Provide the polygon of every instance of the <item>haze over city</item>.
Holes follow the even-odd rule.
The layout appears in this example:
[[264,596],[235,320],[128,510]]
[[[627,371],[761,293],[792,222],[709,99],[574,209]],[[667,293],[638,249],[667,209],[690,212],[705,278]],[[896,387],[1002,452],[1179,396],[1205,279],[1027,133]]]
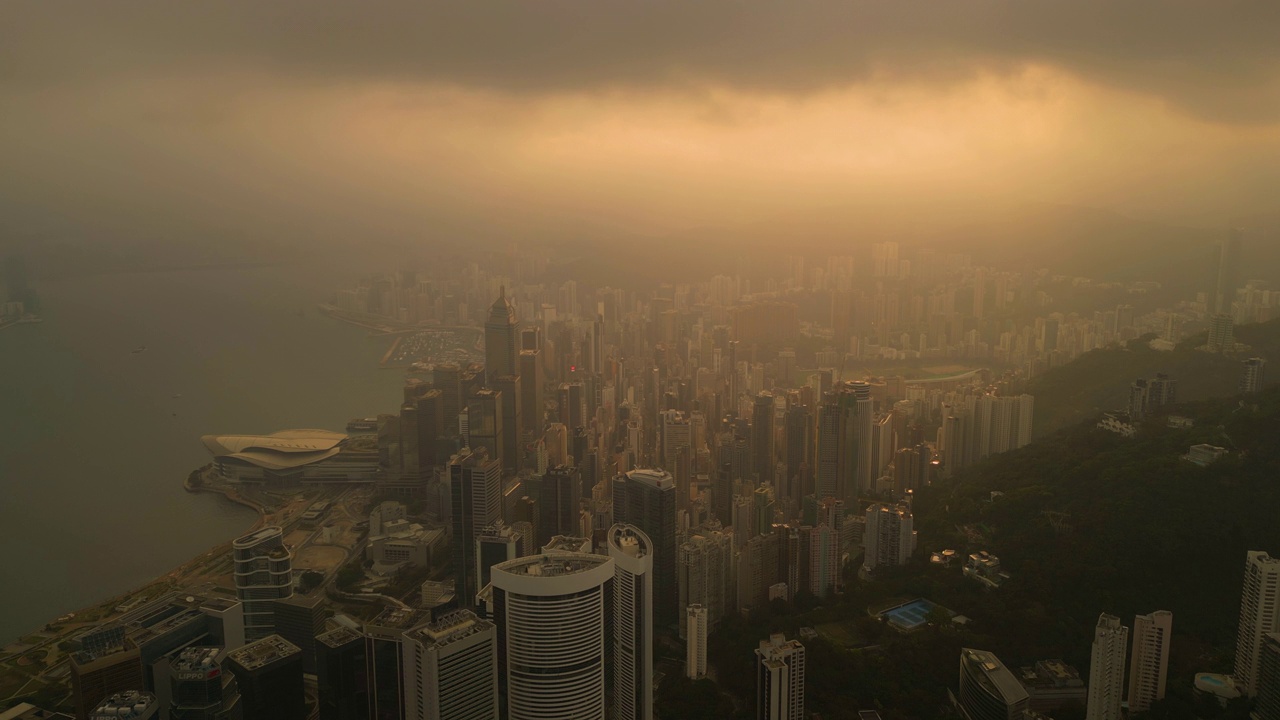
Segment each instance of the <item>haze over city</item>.
[[312,245],[326,241],[417,240],[441,228],[496,241],[566,231],[609,242],[609,232],[664,234],[699,226],[801,220],[805,235],[832,241],[845,224],[895,223],[936,234],[994,211],[1031,203],[1080,205],[1168,223],[1221,227],[1238,218],[1270,213],[1280,141],[1275,4],[1262,2],[1212,6],[1194,2],[903,4],[822,1],[783,5],[758,2],[387,4],[326,3],[86,4],[13,3],[5,9],[4,191],[6,224],[19,232],[181,243],[259,241]]
[[814,0],[387,2],[13,2],[0,6],[0,545],[0,720],[486,720],[841,720],[1280,720],[1280,271],[1280,3],[1176,0],[905,2]]

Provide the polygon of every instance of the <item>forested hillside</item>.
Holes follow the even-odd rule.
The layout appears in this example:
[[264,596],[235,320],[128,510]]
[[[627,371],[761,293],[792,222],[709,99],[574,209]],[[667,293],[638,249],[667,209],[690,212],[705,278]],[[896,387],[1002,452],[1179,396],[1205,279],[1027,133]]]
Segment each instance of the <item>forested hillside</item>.
[[[1252,347],[1249,353],[1242,357],[1221,355],[1195,350],[1206,343],[1206,336],[1202,333],[1184,341],[1173,351],[1152,350],[1145,340],[1131,342],[1125,347],[1106,348],[1085,353],[1071,362],[1047,372],[1029,382],[1028,391],[1036,397],[1035,434],[1040,437],[1095,416],[1104,411],[1122,409],[1126,406],[1130,384],[1137,378],[1149,378],[1162,371],[1178,381],[1179,401],[1197,401],[1237,394],[1243,357],[1257,355],[1266,358],[1280,358],[1280,319],[1266,322],[1236,327],[1237,340]],[[1280,381],[1280,367],[1271,373],[1270,385]]]

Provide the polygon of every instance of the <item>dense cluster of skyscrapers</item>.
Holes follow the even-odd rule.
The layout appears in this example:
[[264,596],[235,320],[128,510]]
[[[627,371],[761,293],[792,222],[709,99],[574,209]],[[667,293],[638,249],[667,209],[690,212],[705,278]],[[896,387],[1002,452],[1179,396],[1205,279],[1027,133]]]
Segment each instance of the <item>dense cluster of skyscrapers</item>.
[[[910,563],[918,544],[911,508],[913,493],[986,457],[1025,446],[1031,439],[1034,398],[1022,392],[1027,376],[1102,344],[1137,337],[1147,323],[1125,305],[1090,318],[1032,311],[1052,305],[1037,279],[973,266],[966,258],[918,250],[908,259],[888,242],[874,247],[869,282],[856,283],[851,257],[814,265],[790,257],[783,275],[759,284],[721,274],[704,283],[660,287],[647,298],[617,289],[538,284],[525,270],[489,276],[474,266],[448,282],[407,273],[372,279],[337,300],[342,309],[406,322],[484,323],[484,364],[439,364],[407,381],[399,409],[359,428],[374,438],[377,490],[424,500],[424,519],[448,534],[452,593],[419,609],[394,602],[366,623],[326,617],[318,598],[298,592],[282,530],[268,526],[237,540],[232,547],[236,601],[168,600],[160,620],[134,619],[82,637],[71,669],[79,716],[86,717],[102,702],[156,704],[175,718],[305,718],[303,672],[317,675],[316,710],[321,720],[426,718],[652,718],[655,634],[669,631],[684,640],[687,677],[706,677],[708,637],[727,617],[805,593],[820,599],[842,592],[846,562],[860,554],[863,574]],[[1087,692],[1090,720],[1144,710],[1164,696],[1172,615],[1162,611],[1134,618],[1132,633],[1115,617],[1103,614],[1096,629]],[[1265,712],[1280,704],[1276,561],[1250,554],[1234,681]],[[804,718],[804,645],[775,634],[756,650],[758,717]],[[1035,699],[990,652],[964,650],[956,704],[969,718],[1008,717]],[[981,370],[910,379],[849,371],[887,359],[992,358],[1023,369],[999,374]],[[402,506],[392,501],[373,510],[366,555],[392,566],[415,553]],[[1175,399],[1175,382],[1163,375],[1133,383],[1127,414],[1135,421]],[[1230,331],[1234,281],[1227,267],[1207,303]],[[1260,389],[1264,361],[1245,360],[1241,390]],[[180,646],[157,641],[174,617],[191,625]],[[1249,307],[1270,307],[1270,295],[1244,294]],[[113,696],[121,692],[148,692],[149,701]],[[826,308],[825,322],[812,321],[814,302]]]

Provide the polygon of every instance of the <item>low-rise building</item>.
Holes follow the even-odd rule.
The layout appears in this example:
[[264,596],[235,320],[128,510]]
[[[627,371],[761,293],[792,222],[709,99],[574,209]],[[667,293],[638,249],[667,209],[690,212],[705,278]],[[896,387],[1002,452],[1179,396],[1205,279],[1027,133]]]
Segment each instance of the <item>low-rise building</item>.
[[555,535],[550,540],[542,549],[542,553],[563,552],[569,552],[592,553],[592,541],[590,537]]
[[160,709],[160,704],[155,696],[149,693],[134,690],[130,690],[115,694],[105,699],[89,716],[89,720],[150,720],[159,717]]
[[365,557],[375,564],[375,572],[388,573],[404,564],[420,567],[431,566],[434,561],[444,558],[447,552],[445,532],[442,528],[429,528],[402,518],[381,522],[381,534],[374,535],[372,522]]
[[1020,680],[1028,695],[1028,709],[1037,712],[1051,714],[1063,705],[1074,702],[1084,707],[1087,701],[1087,687],[1076,668],[1069,665],[1058,659],[1040,661],[1032,666],[1020,668]]
[[969,555],[963,570],[965,576],[979,581],[991,588],[999,587],[1012,576],[1008,573],[1003,571],[998,557],[986,551],[981,551]]
[[1206,444],[1198,444],[1190,446],[1188,453],[1182,456],[1183,459],[1203,467],[1210,465],[1228,452],[1225,448]]
[[301,521],[308,523],[313,523],[321,519],[328,510],[331,504],[328,500],[322,500],[314,503],[301,515]]
[[374,482],[378,469],[378,454],[375,447],[371,449],[359,443],[352,443],[346,434],[320,430],[303,429],[281,431],[267,435],[204,436],[201,440],[213,457],[214,471],[223,482],[289,484],[300,482]]
[[1103,415],[1102,420],[1097,424],[1097,428],[1103,430],[1115,433],[1123,437],[1130,438],[1135,436],[1138,428],[1131,418],[1128,413],[1120,412],[1108,412]]

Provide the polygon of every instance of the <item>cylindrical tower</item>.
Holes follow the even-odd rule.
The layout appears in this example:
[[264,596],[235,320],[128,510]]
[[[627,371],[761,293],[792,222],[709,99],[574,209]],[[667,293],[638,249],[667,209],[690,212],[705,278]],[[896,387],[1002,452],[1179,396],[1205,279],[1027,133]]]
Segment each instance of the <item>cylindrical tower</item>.
[[238,598],[243,604],[246,641],[260,639],[275,633],[275,619],[274,600],[292,597],[292,555],[283,542],[282,528],[276,526],[267,526],[233,541],[234,575]]
[[499,670],[504,679],[506,715],[510,720],[603,720],[606,716],[606,614],[612,609],[609,596],[615,571],[613,558],[583,553],[550,553],[516,559],[495,565],[491,571],[495,622],[499,629]]

